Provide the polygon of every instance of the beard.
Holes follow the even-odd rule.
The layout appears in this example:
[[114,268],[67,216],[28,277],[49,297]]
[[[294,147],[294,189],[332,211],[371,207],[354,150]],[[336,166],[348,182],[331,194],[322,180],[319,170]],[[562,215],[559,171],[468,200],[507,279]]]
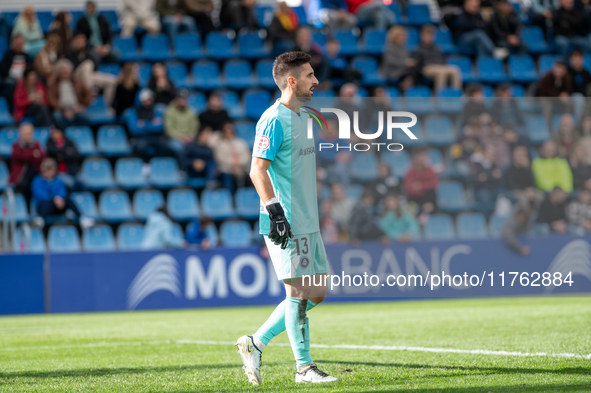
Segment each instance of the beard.
[[296,86],[296,90],[295,90],[297,101],[304,102],[311,101],[313,98],[311,88],[306,89],[299,87],[301,86]]

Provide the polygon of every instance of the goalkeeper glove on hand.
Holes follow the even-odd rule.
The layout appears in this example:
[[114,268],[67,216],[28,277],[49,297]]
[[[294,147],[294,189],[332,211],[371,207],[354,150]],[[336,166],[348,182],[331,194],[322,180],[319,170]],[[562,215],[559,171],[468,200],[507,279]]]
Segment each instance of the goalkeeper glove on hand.
[[277,202],[265,206],[269,214],[271,229],[268,236],[271,241],[276,245],[280,245],[282,249],[286,248],[290,238],[293,238],[293,236],[290,225],[287,220],[283,209],[280,204]]

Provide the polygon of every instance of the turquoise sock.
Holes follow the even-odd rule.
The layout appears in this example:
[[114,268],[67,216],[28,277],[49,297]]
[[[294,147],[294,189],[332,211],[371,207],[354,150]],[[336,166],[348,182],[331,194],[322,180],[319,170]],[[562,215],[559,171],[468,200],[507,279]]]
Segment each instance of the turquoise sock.
[[[257,339],[266,345],[276,336],[286,330],[285,317],[285,313],[287,298],[280,303],[266,321],[257,331],[253,336],[253,338]],[[316,304],[308,299],[307,306],[307,310],[310,310],[316,306]]]
[[296,361],[297,365],[300,366],[312,363],[309,350],[310,346],[309,333],[309,326],[308,319],[306,315],[307,309],[307,304],[308,300],[296,298],[288,298],[286,303],[285,314],[285,323],[286,329]]

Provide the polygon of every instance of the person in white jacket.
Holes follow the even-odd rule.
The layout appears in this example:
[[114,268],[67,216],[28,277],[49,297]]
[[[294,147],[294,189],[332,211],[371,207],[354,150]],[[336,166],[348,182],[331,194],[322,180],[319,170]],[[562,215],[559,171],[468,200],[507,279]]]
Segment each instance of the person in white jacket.
[[180,249],[185,247],[185,240],[174,233],[173,227],[173,223],[167,214],[165,208],[161,207],[149,215],[144,228],[144,238],[142,244],[142,249],[148,250],[161,249]]
[[140,26],[147,30],[148,33],[152,34],[156,34],[160,32],[161,26],[160,22],[154,8],[154,0],[122,0],[121,23],[122,28],[121,37],[129,37],[133,35],[136,27]]

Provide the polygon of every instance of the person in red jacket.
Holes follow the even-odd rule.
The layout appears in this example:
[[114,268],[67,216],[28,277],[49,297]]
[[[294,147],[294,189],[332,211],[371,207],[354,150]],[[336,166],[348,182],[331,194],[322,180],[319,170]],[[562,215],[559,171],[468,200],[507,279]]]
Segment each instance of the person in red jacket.
[[29,117],[33,119],[34,125],[43,127],[50,126],[52,122],[51,116],[48,107],[46,88],[44,84],[38,79],[38,75],[35,69],[31,68],[27,68],[24,73],[24,77],[16,85],[14,96],[14,116],[16,121],[19,122],[25,117]]
[[39,172],[41,162],[45,157],[45,153],[38,142],[33,139],[33,133],[34,129],[32,124],[24,122],[20,124],[19,133],[19,140],[12,145],[11,166],[9,182],[18,191],[23,192],[25,196],[30,195],[29,187],[34,176]]
[[404,183],[406,190],[408,200],[416,203],[420,206],[423,213],[432,213],[435,209],[437,205],[436,195],[435,191],[438,185],[438,178],[436,174],[430,166],[428,154],[426,150],[421,149],[414,153],[411,167],[408,171],[404,179]]

